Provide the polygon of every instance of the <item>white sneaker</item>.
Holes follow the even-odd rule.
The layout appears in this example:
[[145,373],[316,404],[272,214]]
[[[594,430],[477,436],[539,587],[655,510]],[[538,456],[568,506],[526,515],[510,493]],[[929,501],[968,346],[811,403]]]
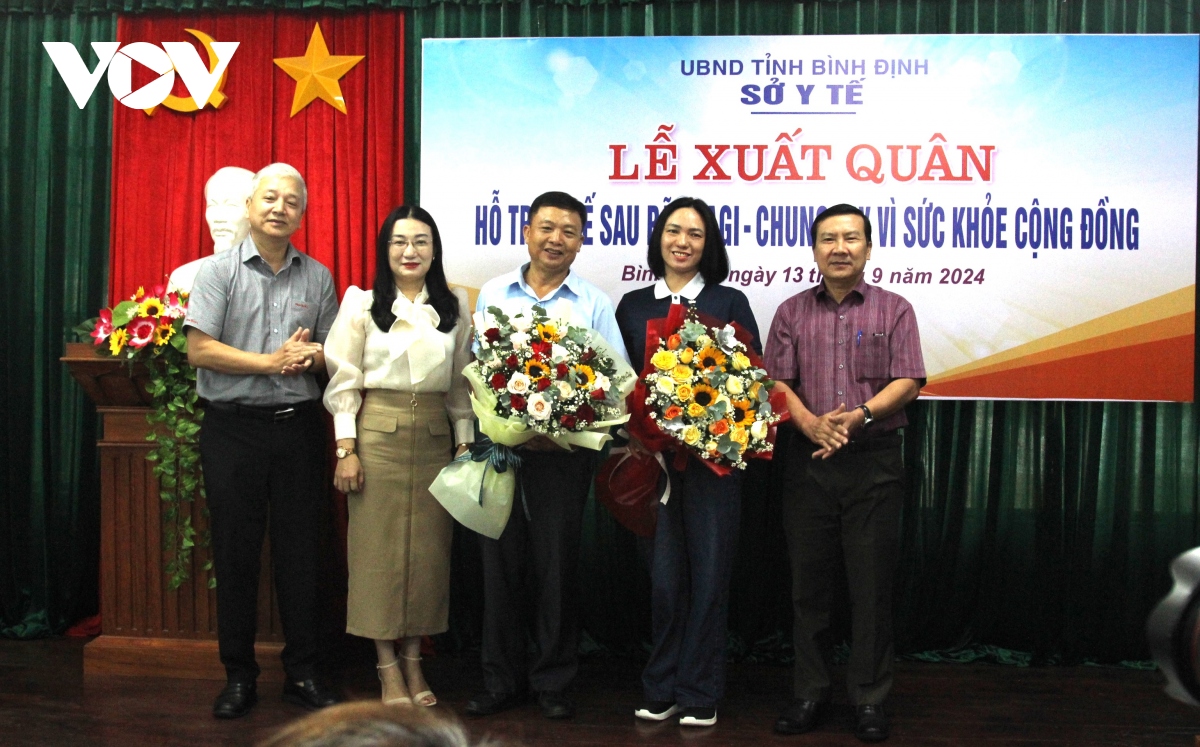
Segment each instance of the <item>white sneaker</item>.
[[717,711],[715,707],[710,708],[700,707],[690,707],[684,709],[679,720],[680,726],[689,726],[706,727],[715,725],[717,721]]
[[645,720],[654,721],[662,721],[668,719],[679,711],[679,707],[676,703],[664,701],[645,701],[634,713],[635,717]]

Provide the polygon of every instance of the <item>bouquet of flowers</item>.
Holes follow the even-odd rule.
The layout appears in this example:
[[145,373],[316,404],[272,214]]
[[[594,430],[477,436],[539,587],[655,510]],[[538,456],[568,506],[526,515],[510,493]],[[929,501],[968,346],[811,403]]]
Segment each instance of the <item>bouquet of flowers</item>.
[[477,359],[462,371],[472,386],[471,402],[483,436],[470,451],[444,468],[429,490],[452,516],[469,528],[497,539],[507,521],[517,483],[507,468],[520,468],[520,455],[511,449],[541,435],[565,449],[575,446],[599,451],[610,438],[609,429],[628,420],[624,401],[637,382],[634,371],[595,330],[550,318],[543,306],[538,305],[510,316],[495,306],[475,316]]
[[626,422],[624,399],[637,382],[633,371],[596,331],[549,318],[544,308],[535,304],[530,311],[508,316],[494,306],[477,320],[476,335],[479,346],[476,360],[464,372],[472,386],[473,409],[478,417],[481,431],[495,442],[512,448],[542,434],[565,448],[572,445],[599,450],[609,438],[609,427]]
[[187,303],[187,294],[181,291],[167,293],[165,288],[160,285],[152,288],[150,294],[141,286],[128,300],[122,301],[111,308],[101,309],[90,333],[96,347],[102,346],[112,357],[123,356],[132,360],[161,355],[169,344],[176,352],[187,353],[186,338],[182,333]]
[[[727,474],[733,469],[745,469],[749,458],[770,458],[774,445],[776,425],[790,418],[782,392],[772,392],[773,384],[749,344],[750,334],[735,324],[706,323],[692,306],[675,305],[666,320],[651,320],[648,341],[649,360],[642,374],[632,407],[636,411],[628,429],[651,451],[675,450],[677,468],[686,452],[694,454],[718,474]],[[649,347],[657,340],[656,349]]]

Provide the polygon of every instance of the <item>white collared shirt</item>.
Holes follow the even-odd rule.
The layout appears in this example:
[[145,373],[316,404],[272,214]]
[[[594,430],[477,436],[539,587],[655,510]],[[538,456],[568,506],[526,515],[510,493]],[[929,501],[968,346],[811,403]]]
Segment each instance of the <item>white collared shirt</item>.
[[682,303],[681,296],[691,301],[696,299],[705,286],[705,282],[701,273],[697,272],[685,286],[677,293],[672,292],[666,284],[665,278],[660,278],[653,284],[655,299],[662,299],[670,296],[672,304]]

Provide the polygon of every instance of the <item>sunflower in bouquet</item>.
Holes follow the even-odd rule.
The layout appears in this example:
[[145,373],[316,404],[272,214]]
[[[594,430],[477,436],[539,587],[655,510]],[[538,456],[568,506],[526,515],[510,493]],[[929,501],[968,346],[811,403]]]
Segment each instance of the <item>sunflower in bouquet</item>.
[[773,382],[733,325],[708,325],[701,321],[692,305],[681,323],[660,339],[643,376],[645,391],[645,417],[654,423],[658,430],[719,470],[731,468],[745,469],[748,458],[768,456],[773,450],[774,426],[788,418],[778,395],[772,400]]

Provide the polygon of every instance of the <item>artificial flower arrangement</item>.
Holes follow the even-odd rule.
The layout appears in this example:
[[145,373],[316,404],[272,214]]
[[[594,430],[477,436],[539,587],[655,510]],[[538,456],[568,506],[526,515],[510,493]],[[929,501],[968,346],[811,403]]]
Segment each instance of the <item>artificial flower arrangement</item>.
[[112,357],[123,356],[134,360],[163,353],[167,344],[182,353],[186,353],[186,337],[182,332],[187,304],[187,293],[180,291],[167,292],[163,286],[157,285],[149,293],[141,286],[134,295],[111,308],[101,309],[90,334],[96,347],[102,346]]
[[[156,285],[148,292],[142,286],[128,299],[100,311],[98,319],[85,321],[76,330],[91,337],[98,351],[115,358],[123,358],[131,367],[137,363],[145,364],[149,374],[148,391],[152,398],[152,408],[146,417],[151,429],[146,439],[153,444],[146,458],[153,463],[162,502],[163,540],[168,588],[174,590],[190,577],[194,546],[206,547],[210,541],[207,530],[198,531],[191,523],[191,510],[185,505],[204,496],[204,491],[197,437],[204,411],[198,407],[195,370],[187,361],[187,339],[183,331],[189,295],[183,291],[169,291],[162,285]],[[203,572],[211,572],[213,563],[209,559],[200,565]],[[215,579],[209,574],[208,587],[215,587]]]
[[469,528],[494,538],[504,531],[517,482],[510,467],[520,469],[520,454],[511,450],[541,435],[566,450],[576,446],[599,451],[610,438],[610,427],[626,422],[625,399],[637,383],[634,371],[595,330],[550,317],[541,305],[510,315],[495,306],[475,315],[476,359],[462,371],[471,385],[471,400],[481,436],[469,452],[445,467],[430,490],[454,517]]
[[675,450],[679,467],[682,456],[690,452],[719,474],[727,474],[733,469],[745,469],[749,458],[770,458],[774,446],[776,425],[790,418],[782,392],[773,391],[774,384],[749,344],[751,335],[736,324],[711,323],[700,317],[694,306],[674,305],[666,319],[650,321],[649,343],[657,339],[657,348],[649,357],[630,408],[635,412],[628,428],[651,451]]

